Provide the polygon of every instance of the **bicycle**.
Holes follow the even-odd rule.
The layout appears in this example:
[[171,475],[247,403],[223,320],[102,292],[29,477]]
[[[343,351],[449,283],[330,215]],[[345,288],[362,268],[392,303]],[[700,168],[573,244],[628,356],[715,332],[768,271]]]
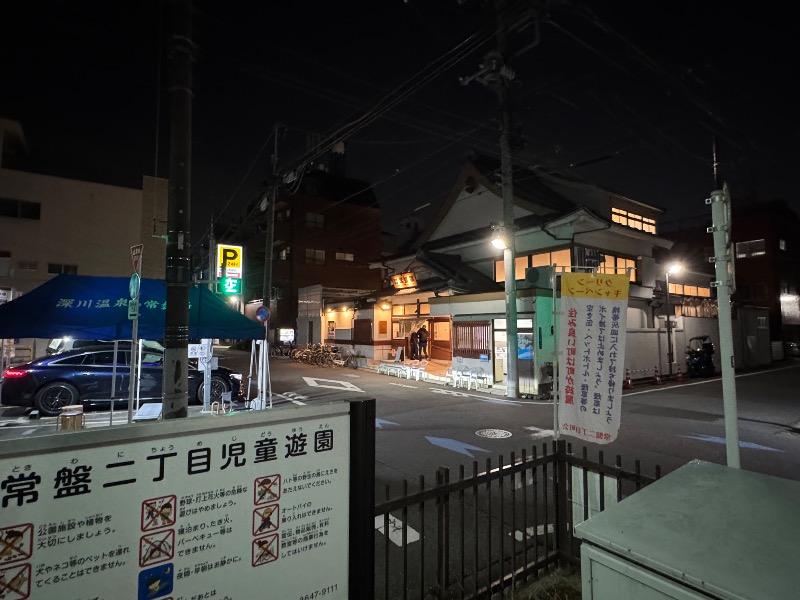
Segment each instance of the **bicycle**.
[[349,367],[354,369],[358,369],[358,358],[355,352],[349,351],[344,351],[340,361],[341,365],[345,367]]

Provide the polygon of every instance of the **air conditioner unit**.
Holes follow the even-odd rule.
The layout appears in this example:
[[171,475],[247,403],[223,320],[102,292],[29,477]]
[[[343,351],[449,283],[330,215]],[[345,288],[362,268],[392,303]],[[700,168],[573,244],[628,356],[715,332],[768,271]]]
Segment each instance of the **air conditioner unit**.
[[525,281],[533,287],[543,289],[552,289],[553,283],[553,278],[554,270],[552,266],[544,266],[538,267],[526,268],[525,275]]

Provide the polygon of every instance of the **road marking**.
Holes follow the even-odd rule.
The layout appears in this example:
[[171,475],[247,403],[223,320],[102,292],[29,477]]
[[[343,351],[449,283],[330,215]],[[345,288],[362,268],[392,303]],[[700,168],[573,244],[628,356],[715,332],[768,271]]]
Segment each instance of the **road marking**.
[[363,393],[365,392],[352,383],[347,381],[343,381],[310,377],[304,377],[303,378],[310,387],[318,387],[334,389],[341,391],[359,392]]
[[288,401],[297,405],[304,406],[307,404],[300,400],[307,400],[309,397],[293,392],[286,392],[282,394],[273,394],[273,395],[284,399]]
[[397,386],[399,387],[416,389],[416,386],[412,385],[405,384],[399,383],[390,383],[389,385]]
[[375,423],[376,423],[376,427],[377,429],[381,429],[384,424],[397,425],[399,425],[397,423],[390,421],[382,419],[376,418]]
[[[389,540],[398,546],[402,546],[402,540],[403,522],[389,513]],[[418,532],[409,526],[406,526],[406,539],[408,544],[419,541],[420,537]],[[375,516],[375,529],[384,535],[384,515]]]
[[554,430],[543,430],[533,426],[529,426],[524,428],[531,431],[530,438],[532,439],[547,438],[554,437]]
[[[524,530],[525,531],[519,530],[514,531],[513,534],[516,540],[522,542],[526,538],[532,538],[536,536],[541,536],[545,534],[545,525],[538,525],[535,530],[535,533],[533,527],[529,527]],[[554,533],[554,528],[552,524],[548,524],[546,527],[547,534],[550,535]],[[508,532],[507,535],[511,536],[512,532]]]
[[[672,385],[665,387],[656,385],[649,389],[623,394],[623,397],[657,392],[672,389],[700,385],[708,383],[721,381],[721,376],[715,376],[717,377],[708,378],[701,381]],[[773,373],[777,371],[799,368],[794,364],[793,366],[784,367],[749,373],[736,374],[734,378],[741,378]]]
[[474,455],[470,452],[471,450],[485,452],[489,452],[488,450],[463,442],[449,438],[442,438],[430,436],[424,436],[431,444],[474,458]]
[[441,388],[428,388],[433,393],[461,397],[471,397],[486,402],[497,404],[519,405],[530,404],[529,402],[522,402],[514,400],[510,400],[505,398],[498,398],[490,396],[485,396],[463,392],[451,389]]
[[[713,443],[726,444],[726,439],[722,437],[705,435],[703,434],[694,434],[692,435],[677,435],[680,437],[702,441],[712,442]],[[753,449],[784,453],[784,451],[755,443],[739,441],[739,447]]]

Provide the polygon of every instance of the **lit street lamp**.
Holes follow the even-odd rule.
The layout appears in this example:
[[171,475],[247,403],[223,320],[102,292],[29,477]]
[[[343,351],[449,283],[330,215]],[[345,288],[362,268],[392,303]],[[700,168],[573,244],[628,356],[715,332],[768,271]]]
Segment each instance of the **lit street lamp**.
[[672,339],[672,311],[670,301],[670,287],[669,278],[670,274],[676,274],[681,270],[682,266],[679,264],[672,264],[666,272],[666,302],[667,320],[666,324],[668,352],[668,372],[669,376],[672,376],[672,366],[674,361]]

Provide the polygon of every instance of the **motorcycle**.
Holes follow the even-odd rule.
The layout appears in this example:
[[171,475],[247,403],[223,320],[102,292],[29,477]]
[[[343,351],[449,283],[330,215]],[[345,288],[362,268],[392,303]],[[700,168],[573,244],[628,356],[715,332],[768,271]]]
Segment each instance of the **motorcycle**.
[[712,358],[714,351],[714,345],[708,335],[704,335],[691,338],[687,347],[686,351],[687,373],[689,377],[697,376],[702,377],[710,377],[716,373]]

